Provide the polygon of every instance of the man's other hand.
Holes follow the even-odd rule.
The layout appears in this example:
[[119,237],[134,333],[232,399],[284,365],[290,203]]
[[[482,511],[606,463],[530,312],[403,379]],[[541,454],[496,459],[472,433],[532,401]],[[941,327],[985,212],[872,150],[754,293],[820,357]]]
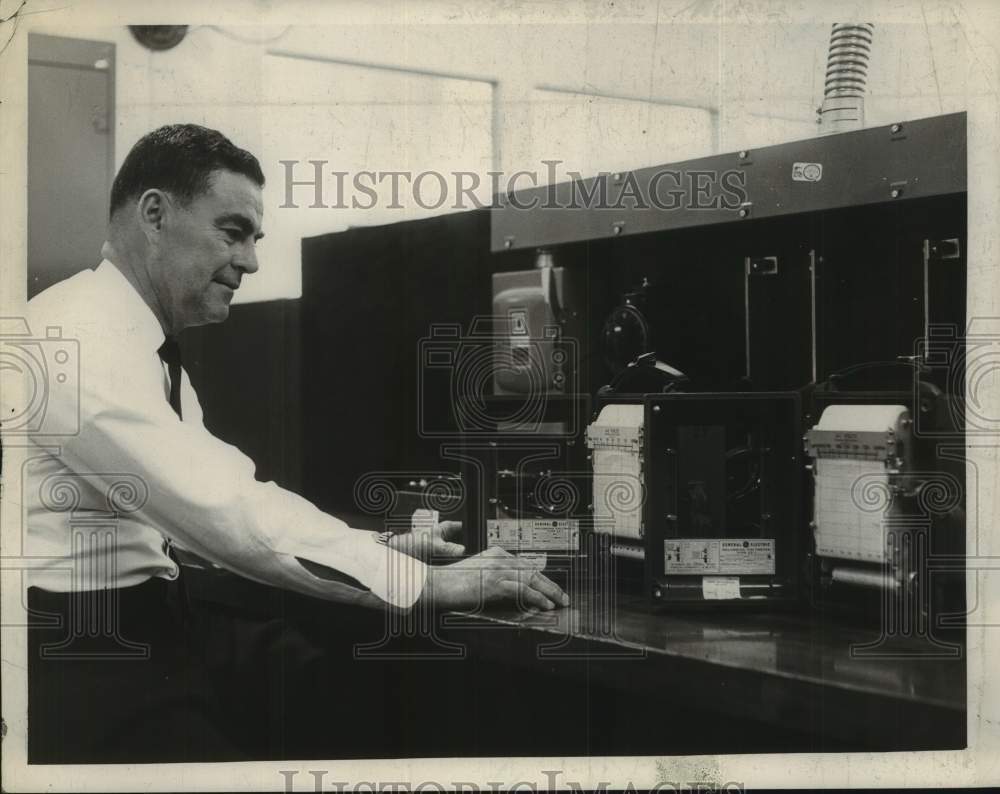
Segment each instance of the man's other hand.
[[458,521],[442,521],[432,526],[417,526],[411,532],[392,536],[387,545],[393,549],[424,561],[439,558],[457,558],[465,554],[465,547],[456,541],[462,537],[462,523]]
[[545,576],[529,561],[515,556],[497,547],[491,547],[482,553],[453,564],[430,568],[422,599],[430,599],[432,607],[442,609],[474,609],[483,604],[502,602],[513,604],[522,609],[535,608],[545,610],[568,606],[569,598],[561,588]]

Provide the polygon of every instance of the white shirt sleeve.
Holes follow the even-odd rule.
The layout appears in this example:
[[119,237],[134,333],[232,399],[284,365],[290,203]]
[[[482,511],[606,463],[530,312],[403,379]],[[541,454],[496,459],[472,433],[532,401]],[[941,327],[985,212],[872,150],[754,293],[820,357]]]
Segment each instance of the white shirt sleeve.
[[[300,496],[274,484],[256,481],[254,463],[236,448],[211,435],[197,416],[182,422],[172,410],[163,392],[163,370],[155,352],[134,351],[125,345],[114,346],[114,356],[102,345],[89,346],[81,339],[81,376],[79,400],[79,434],[60,438],[61,456],[73,470],[91,473],[129,473],[141,477],[148,489],[148,499],[137,514],[164,535],[215,563],[257,581],[332,600],[358,600],[359,589],[314,576],[295,559],[303,557],[351,576],[386,602],[406,609],[419,597],[427,574],[424,563],[376,543],[372,533],[354,529],[325,513]],[[49,411],[71,411],[73,406],[56,403],[49,406]]]

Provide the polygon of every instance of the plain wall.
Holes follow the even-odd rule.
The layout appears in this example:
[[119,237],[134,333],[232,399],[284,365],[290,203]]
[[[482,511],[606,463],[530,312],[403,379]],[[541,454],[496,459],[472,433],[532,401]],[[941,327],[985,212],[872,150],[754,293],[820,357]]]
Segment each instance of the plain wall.
[[[287,209],[280,158],[300,160],[294,178],[310,178],[309,158],[329,159],[329,170],[392,169],[486,172],[492,168],[509,175],[526,168],[547,182],[546,158],[560,159],[559,180],[571,169],[588,175],[815,136],[830,26],[826,19],[791,23],[776,12],[773,21],[734,13],[722,19],[717,3],[670,3],[588,7],[566,14],[527,13],[519,6],[458,20],[432,4],[424,15],[404,19],[388,10],[367,10],[355,24],[191,26],[184,41],[170,51],[151,52],[137,43],[124,25],[69,29],[39,16],[31,30],[113,42],[116,47],[115,165],[142,134],[162,124],[184,120],[216,127],[261,157],[269,182],[264,194],[267,237],[260,245],[262,269],[237,295],[237,302],[298,297],[301,293],[299,238],[360,225],[383,223],[454,210],[451,203],[429,212],[411,204],[400,210],[386,210],[384,199],[375,210]],[[951,11],[928,9],[925,21],[904,17],[877,24],[869,74],[868,125],[873,125],[968,109],[979,96],[965,28]],[[402,127],[394,138],[381,133],[394,122]],[[296,188],[295,196],[307,204],[310,188]],[[486,176],[478,197],[489,201]]]

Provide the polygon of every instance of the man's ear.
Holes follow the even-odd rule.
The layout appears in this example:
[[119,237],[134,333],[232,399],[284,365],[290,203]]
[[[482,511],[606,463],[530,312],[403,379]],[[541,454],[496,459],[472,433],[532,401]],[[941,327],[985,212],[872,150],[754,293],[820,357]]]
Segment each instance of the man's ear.
[[147,189],[138,200],[136,210],[139,224],[147,238],[152,242],[151,238],[159,234],[165,217],[168,211],[168,199],[164,192],[158,189]]

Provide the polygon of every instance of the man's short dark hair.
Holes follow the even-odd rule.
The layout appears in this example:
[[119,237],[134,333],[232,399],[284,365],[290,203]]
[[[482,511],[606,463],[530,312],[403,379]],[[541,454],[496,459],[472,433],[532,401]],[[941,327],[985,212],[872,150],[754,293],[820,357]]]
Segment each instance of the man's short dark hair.
[[110,212],[111,216],[131,198],[136,198],[149,189],[156,188],[170,193],[186,204],[208,190],[211,172],[222,169],[244,175],[261,187],[265,182],[259,162],[254,155],[236,146],[220,132],[194,124],[175,124],[161,127],[143,136],[133,147],[125,159],[114,180],[110,200]]

